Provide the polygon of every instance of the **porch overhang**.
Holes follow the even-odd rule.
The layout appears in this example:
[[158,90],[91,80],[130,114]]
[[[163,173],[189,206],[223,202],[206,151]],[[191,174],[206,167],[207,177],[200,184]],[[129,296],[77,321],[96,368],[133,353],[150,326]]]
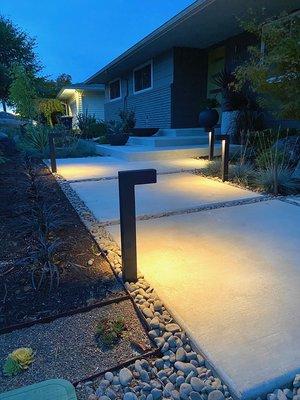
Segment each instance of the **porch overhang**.
[[104,85],[100,84],[85,84],[79,83],[81,84],[74,84],[65,86],[61,89],[57,95],[57,98],[63,101],[66,101],[74,96],[75,93],[79,91],[98,92],[103,92],[104,90]]
[[85,81],[85,83],[105,83],[117,77],[161,53],[175,47],[206,48],[238,34],[242,32],[238,20],[240,18],[246,18],[248,9],[257,10],[264,8],[264,17],[275,15],[283,11],[291,12],[299,7],[299,0],[247,0],[247,5],[245,8],[245,2],[238,0],[198,0],[157,29],[133,46]]

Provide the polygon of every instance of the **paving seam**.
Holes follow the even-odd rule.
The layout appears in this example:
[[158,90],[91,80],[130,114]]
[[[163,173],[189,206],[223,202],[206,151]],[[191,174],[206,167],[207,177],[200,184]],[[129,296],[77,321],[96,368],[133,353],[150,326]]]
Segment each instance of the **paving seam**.
[[[169,211],[164,212],[155,214],[146,214],[135,217],[137,221],[142,221],[155,219],[177,215],[181,215],[200,212],[202,211],[206,211],[223,208],[233,207],[250,204],[268,201],[269,200],[274,199],[274,196],[268,195],[257,197],[253,197],[246,199],[236,200],[206,204],[190,208],[186,208]],[[99,223],[103,227],[116,225],[120,224],[119,218],[114,220],[110,220],[101,222],[100,220]]]
[[292,200],[290,199],[285,198],[287,197],[280,197],[277,199],[285,203],[291,204],[295,206],[300,207],[300,203]]
[[[69,184],[85,182],[94,182],[112,180],[117,180],[118,178],[118,176],[105,177],[99,178],[101,177],[95,178],[89,178],[83,179],[69,180],[62,177],[64,176],[58,175],[60,179],[62,179],[66,180]],[[195,168],[191,169],[185,169],[173,171],[157,172],[157,175],[165,175],[182,173],[188,172],[186,173],[192,173],[195,171],[200,170],[200,167],[199,169]],[[124,170],[119,170],[122,171]]]

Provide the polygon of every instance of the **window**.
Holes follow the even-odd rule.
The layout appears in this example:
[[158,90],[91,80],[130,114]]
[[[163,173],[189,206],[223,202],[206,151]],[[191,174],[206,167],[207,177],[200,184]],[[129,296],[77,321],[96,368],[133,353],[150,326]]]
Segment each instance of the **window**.
[[120,78],[109,83],[109,99],[112,100],[118,99],[121,98],[121,82]]
[[134,84],[134,93],[153,88],[152,87],[152,62],[151,62],[144,65],[134,70],[133,74]]

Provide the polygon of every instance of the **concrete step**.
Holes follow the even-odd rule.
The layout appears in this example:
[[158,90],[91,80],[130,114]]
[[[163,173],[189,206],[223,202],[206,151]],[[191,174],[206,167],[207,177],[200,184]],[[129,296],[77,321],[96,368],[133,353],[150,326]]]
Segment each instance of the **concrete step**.
[[[133,146],[129,145],[122,146],[96,145],[96,153],[103,156],[109,156],[129,161],[149,161],[154,160],[175,159],[179,159],[187,157],[204,157],[208,156],[208,148],[207,144],[205,144],[192,146],[162,147]],[[221,145],[217,144],[215,146],[215,155],[217,156],[221,154]]]
[[207,134],[203,128],[183,128],[179,129],[160,129],[155,135],[155,136],[174,137],[181,137],[186,136],[188,137],[193,136],[198,137],[203,136],[207,136]]
[[197,136],[163,136],[141,137],[130,137],[128,141],[128,145],[135,145],[142,146],[153,147],[186,146],[195,145],[208,144],[208,137],[209,136],[205,135]]

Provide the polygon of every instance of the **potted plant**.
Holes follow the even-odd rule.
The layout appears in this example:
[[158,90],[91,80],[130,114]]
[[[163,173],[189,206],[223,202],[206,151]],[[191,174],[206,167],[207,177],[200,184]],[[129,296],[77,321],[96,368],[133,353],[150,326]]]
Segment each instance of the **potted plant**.
[[245,98],[243,94],[235,89],[235,75],[225,68],[211,78],[213,82],[221,91],[222,95],[222,101],[221,106],[222,110],[221,125],[221,134],[228,134],[232,136],[236,135],[239,115],[241,108],[243,108],[245,102]]
[[199,114],[199,123],[200,127],[204,127],[207,131],[214,127],[217,123],[219,118],[219,114],[217,110],[216,109],[219,105],[218,101],[214,98],[208,98],[203,101],[201,105],[202,110]]
[[136,121],[135,116],[135,112],[132,110],[120,110],[119,113],[120,120],[118,121],[113,120],[107,123],[107,132],[108,130],[107,138],[110,145],[115,146],[121,146],[126,144],[129,138],[129,134],[135,126]]

